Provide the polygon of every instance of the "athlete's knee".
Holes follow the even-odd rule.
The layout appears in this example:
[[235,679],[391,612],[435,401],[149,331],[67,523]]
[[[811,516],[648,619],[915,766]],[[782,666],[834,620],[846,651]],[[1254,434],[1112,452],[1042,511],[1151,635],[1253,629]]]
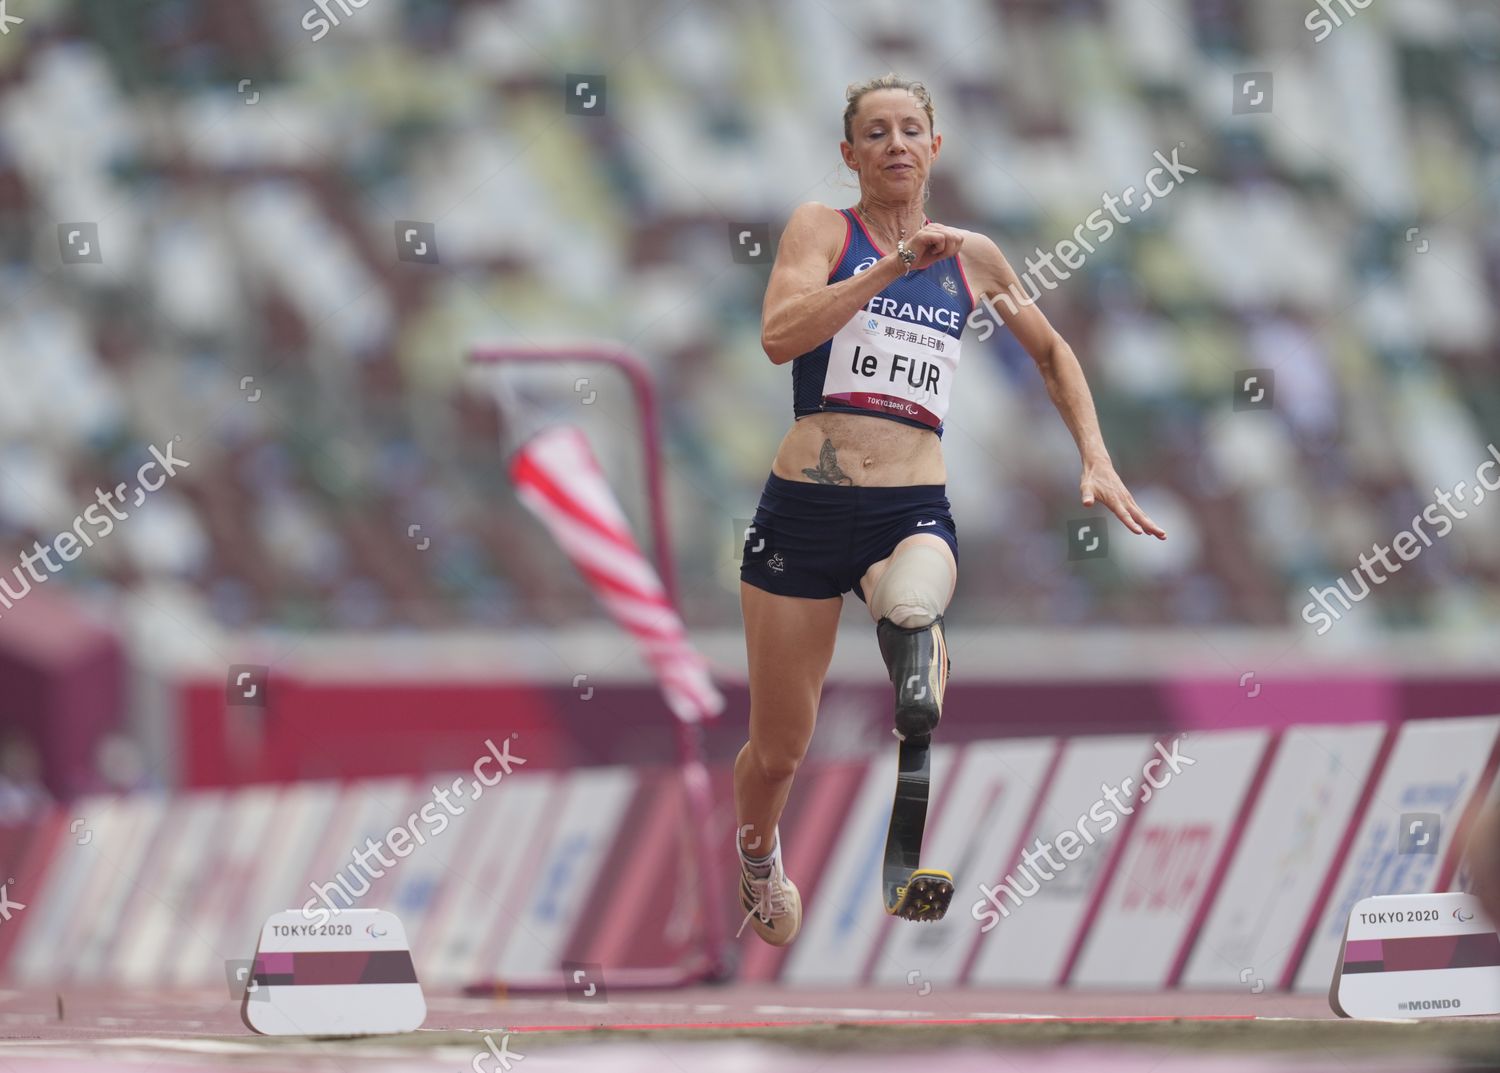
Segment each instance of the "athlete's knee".
[[951,555],[944,550],[927,544],[919,544],[907,548],[894,558],[881,575],[870,596],[869,609],[877,620],[885,619],[898,626],[906,628],[920,628],[930,625],[940,617],[945,609],[953,586],[953,566]]
[[806,755],[809,741],[796,738],[783,738],[769,742],[750,742],[750,757],[761,777],[768,782],[777,782],[792,778],[796,773]]
[[895,624],[907,628],[919,628],[927,626],[936,620],[937,614],[930,605],[914,603],[899,603],[892,606],[887,614],[883,617]]

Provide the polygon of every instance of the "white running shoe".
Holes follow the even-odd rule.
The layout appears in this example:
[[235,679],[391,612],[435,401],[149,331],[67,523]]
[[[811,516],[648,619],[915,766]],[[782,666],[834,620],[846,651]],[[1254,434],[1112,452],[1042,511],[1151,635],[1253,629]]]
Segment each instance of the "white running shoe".
[[771,862],[771,874],[765,878],[757,878],[742,866],[741,903],[747,913],[736,934],[737,938],[742,934],[747,924],[751,924],[758,935],[772,946],[784,946],[791,942],[800,931],[802,916],[802,907],[798,888],[786,876],[778,853]]

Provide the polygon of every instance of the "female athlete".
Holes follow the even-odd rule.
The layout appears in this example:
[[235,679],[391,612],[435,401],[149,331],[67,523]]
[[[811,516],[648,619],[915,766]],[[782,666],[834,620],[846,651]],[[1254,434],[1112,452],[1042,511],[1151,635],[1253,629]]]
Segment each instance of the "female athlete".
[[[845,211],[810,202],[795,209],[783,234],[764,300],[761,343],[773,364],[792,363],[795,422],[781,443],[746,541],[741,574],[751,702],[749,740],[736,758],[735,787],[745,920],[771,945],[789,944],[801,927],[799,890],[784,872],[777,824],[814,729],[821,689],[833,652],[843,593],[852,590],[868,606],[895,690],[895,729],[900,738],[926,738],[938,724],[949,665],[941,621],[956,584],[956,527],[950,513],[940,435],[953,390],[963,328],[976,300],[1020,293],[1017,275],[991,238],[929,221],[924,213],[928,176],[942,148],[929,93],[921,84],[891,75],[848,88],[841,154],[860,182],[859,203]],[[1081,454],[1081,502],[1105,505],[1133,532],[1166,537],[1135,502],[1110,463],[1079,360],[1036,306],[1008,300],[998,307],[1002,320],[1034,360]]]

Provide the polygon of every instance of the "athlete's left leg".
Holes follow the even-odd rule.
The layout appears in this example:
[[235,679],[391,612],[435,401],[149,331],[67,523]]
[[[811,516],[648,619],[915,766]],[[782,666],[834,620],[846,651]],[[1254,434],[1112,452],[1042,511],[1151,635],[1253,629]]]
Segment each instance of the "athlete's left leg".
[[882,871],[883,898],[887,912],[907,920],[930,921],[942,919],[954,894],[953,876],[945,870],[921,865],[921,850],[929,798],[931,734],[939,722],[948,669],[948,655],[941,622],[956,583],[956,562],[948,542],[933,534],[914,534],[899,541],[890,556],[873,564],[861,580],[863,594],[877,625],[877,638],[895,690],[895,724],[900,743],[896,788]]
[[896,731],[902,739],[927,737],[939,721],[949,662],[941,620],[956,587],[957,565],[948,542],[936,535],[914,534],[902,539],[888,557],[871,565],[860,582],[871,616],[876,620],[878,642],[896,690]]

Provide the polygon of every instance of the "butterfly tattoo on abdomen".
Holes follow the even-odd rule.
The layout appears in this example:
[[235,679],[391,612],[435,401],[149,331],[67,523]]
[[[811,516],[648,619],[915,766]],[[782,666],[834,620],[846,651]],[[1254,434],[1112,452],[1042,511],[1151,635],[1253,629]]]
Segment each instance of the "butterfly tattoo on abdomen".
[[814,482],[831,485],[854,485],[853,479],[840,468],[835,449],[830,439],[826,439],[821,449],[817,468],[803,468],[802,473]]

